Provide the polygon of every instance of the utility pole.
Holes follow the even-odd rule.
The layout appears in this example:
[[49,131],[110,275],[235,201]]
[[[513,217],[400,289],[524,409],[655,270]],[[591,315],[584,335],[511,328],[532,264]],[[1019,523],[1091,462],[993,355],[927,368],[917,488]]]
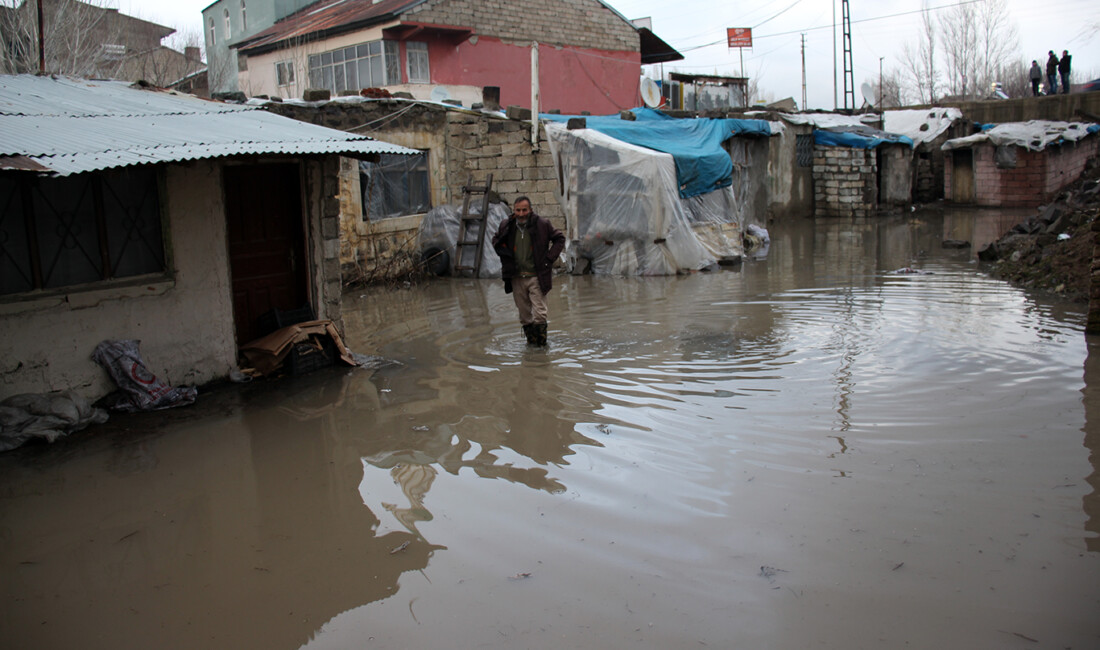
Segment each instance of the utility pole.
[[853,67],[849,0],[842,0],[842,19],[844,62],[844,105],[845,109],[851,108],[855,110],[854,87],[854,72]]
[[836,0],[833,0],[832,7],[832,17],[833,21],[832,25],[833,45],[833,60],[834,82],[834,110],[839,109],[838,96],[837,54],[836,25]]
[[805,32],[801,36],[801,48],[802,70],[802,98],[801,111],[807,111],[807,90],[806,75],[805,52]]
[[883,111],[883,104],[882,106],[883,98],[883,75],[882,71],[883,65],[883,61],[884,57],[879,57],[880,69],[878,95],[878,106],[880,113]]

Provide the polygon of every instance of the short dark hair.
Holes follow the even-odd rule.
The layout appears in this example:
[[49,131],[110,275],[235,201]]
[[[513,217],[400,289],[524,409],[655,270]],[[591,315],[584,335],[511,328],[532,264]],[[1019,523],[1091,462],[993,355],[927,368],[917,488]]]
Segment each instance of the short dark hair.
[[514,199],[513,204],[512,204],[514,209],[515,205],[522,201],[526,201],[532,207],[532,201],[526,196],[521,196]]

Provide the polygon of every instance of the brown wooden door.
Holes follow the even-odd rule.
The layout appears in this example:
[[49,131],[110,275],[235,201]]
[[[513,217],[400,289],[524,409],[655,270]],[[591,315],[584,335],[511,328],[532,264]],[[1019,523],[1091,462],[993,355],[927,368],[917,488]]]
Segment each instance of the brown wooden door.
[[952,201],[956,203],[975,203],[975,197],[973,153],[972,149],[957,149],[951,152],[953,165],[952,174]]
[[286,310],[299,308],[308,301],[308,267],[305,253],[299,164],[259,164],[226,167],[224,173],[228,238],[237,343],[241,345],[267,333],[259,328],[257,318],[274,308]]

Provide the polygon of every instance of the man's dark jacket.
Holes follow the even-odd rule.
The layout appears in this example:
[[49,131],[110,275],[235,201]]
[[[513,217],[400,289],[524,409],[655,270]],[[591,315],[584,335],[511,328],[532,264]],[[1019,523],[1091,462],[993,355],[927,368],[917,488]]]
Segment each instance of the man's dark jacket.
[[[552,265],[564,248],[565,236],[547,220],[532,212],[528,218],[526,226],[531,238],[535,269],[540,288],[545,295],[550,292],[552,285]],[[519,223],[513,214],[502,223],[492,242],[494,248],[501,260],[502,272],[506,293],[512,293],[512,279],[517,274],[514,253],[514,233]]]
[[1058,72],[1061,74],[1069,74],[1071,67],[1071,55],[1065,53],[1058,63]]

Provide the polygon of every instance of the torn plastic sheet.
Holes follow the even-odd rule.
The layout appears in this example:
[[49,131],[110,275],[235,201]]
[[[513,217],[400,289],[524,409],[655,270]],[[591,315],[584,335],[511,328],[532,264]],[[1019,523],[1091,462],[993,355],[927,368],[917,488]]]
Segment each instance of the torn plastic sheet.
[[889,110],[884,112],[884,130],[890,133],[900,134],[909,137],[916,146],[935,139],[947,131],[955,121],[961,120],[963,116],[960,109],[952,107],[942,108],[940,106],[927,109]]
[[139,352],[140,340],[105,340],[96,347],[91,358],[106,370],[120,389],[103,399],[110,410],[129,412],[164,409],[194,403],[198,390],[193,387],[173,387],[157,379],[146,367]]
[[983,127],[983,132],[966,137],[949,140],[941,147],[945,151],[976,146],[987,142],[998,146],[1013,145],[1035,151],[1041,151],[1050,145],[1066,141],[1075,142],[1089,135],[1100,131],[1100,126],[1089,123],[1034,120],[1025,122],[1015,122],[998,124],[988,128]]
[[[420,226],[418,240],[421,253],[427,258],[440,252],[446,253],[447,269],[452,268],[459,231],[461,207],[456,205],[444,205],[432,209],[425,216]],[[510,211],[507,206],[501,203],[490,203],[488,209],[487,234],[483,248],[479,277],[486,278],[501,277],[501,263],[491,244],[491,238],[497,231],[501,223],[507,219]],[[464,247],[462,265],[472,267],[476,251],[474,247]],[[475,220],[468,223],[467,240],[476,241],[479,225]],[[480,203],[472,201],[469,207],[470,214],[480,214]],[[538,206],[533,207],[538,213]]]
[[[720,261],[729,262],[740,261],[743,251],[741,232],[743,206],[731,186],[681,200],[673,156],[627,143],[591,129],[568,130],[564,124],[547,123],[545,127],[554,162],[563,182],[558,198],[566,217],[566,257],[569,268],[575,268],[581,260],[587,260],[593,273],[620,275],[668,275],[707,268]],[[737,165],[738,181],[748,165]]]
[[78,393],[70,390],[43,394],[22,394],[9,397],[0,402],[0,451],[7,451],[18,447],[33,438],[40,438],[52,443],[59,438],[83,429],[94,423],[102,423],[108,420],[107,412],[93,407]]

